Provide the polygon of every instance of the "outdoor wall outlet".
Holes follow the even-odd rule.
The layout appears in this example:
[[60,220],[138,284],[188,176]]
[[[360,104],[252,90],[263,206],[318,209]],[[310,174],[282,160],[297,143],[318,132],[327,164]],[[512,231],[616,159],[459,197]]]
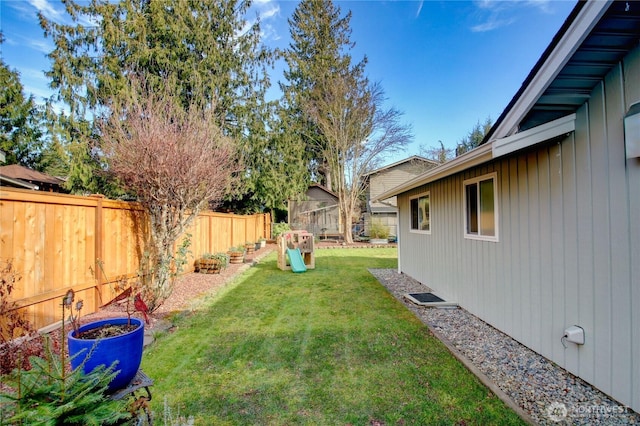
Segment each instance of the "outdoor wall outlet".
[[582,346],[585,342],[585,337],[584,330],[581,326],[574,325],[565,329],[564,333],[563,340],[574,343]]

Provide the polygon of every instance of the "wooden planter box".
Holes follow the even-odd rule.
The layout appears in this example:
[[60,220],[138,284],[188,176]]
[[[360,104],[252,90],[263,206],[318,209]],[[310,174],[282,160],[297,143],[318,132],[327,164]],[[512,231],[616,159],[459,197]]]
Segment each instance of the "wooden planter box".
[[236,252],[229,252],[229,263],[234,264],[239,264],[244,263],[244,253]]
[[221,271],[221,262],[217,259],[198,259],[196,268],[198,272],[202,273],[211,274],[219,274]]

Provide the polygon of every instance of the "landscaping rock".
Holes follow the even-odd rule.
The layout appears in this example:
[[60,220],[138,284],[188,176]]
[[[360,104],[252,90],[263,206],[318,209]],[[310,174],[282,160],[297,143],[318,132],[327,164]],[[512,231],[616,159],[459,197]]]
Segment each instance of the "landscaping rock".
[[568,424],[577,425],[640,425],[640,415],[624,405],[612,399],[600,391],[461,308],[451,309],[442,309],[419,306],[405,299],[404,295],[408,293],[430,292],[429,288],[413,279],[392,269],[370,269],[371,273],[399,300],[427,325],[465,357],[474,367],[487,377],[536,423],[543,425]]

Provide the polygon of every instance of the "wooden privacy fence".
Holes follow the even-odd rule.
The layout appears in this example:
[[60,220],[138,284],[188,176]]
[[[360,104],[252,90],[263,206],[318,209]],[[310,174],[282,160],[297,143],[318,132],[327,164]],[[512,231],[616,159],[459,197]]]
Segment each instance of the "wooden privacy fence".
[[[92,313],[115,296],[115,284],[120,277],[136,277],[149,232],[146,215],[139,204],[106,199],[99,195],[87,197],[31,191],[2,187],[0,191],[0,260],[11,263],[19,279],[12,293],[12,299],[18,303],[35,327],[42,328],[61,320],[61,298],[70,288],[76,292],[76,300],[84,300],[83,314]],[[192,270],[194,259],[206,252],[227,251],[229,247],[243,244],[248,241],[254,242],[263,237],[268,238],[271,233],[271,220],[269,214],[240,215],[206,211],[200,214],[188,232],[191,236],[187,267]]]

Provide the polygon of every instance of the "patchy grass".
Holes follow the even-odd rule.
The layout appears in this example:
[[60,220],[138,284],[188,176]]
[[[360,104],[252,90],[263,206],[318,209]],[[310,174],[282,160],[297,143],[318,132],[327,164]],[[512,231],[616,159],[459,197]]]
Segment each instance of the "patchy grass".
[[316,250],[316,269],[300,274],[278,270],[274,253],[251,269],[219,295],[210,299],[195,315],[177,320],[177,330],[161,338],[144,355],[143,370],[154,379],[152,407],[159,421],[164,403],[185,417],[193,416],[198,425],[292,425],[326,425],[521,424],[521,420],[459,363],[422,323],[368,273],[367,268],[396,268],[396,249],[380,249]]

